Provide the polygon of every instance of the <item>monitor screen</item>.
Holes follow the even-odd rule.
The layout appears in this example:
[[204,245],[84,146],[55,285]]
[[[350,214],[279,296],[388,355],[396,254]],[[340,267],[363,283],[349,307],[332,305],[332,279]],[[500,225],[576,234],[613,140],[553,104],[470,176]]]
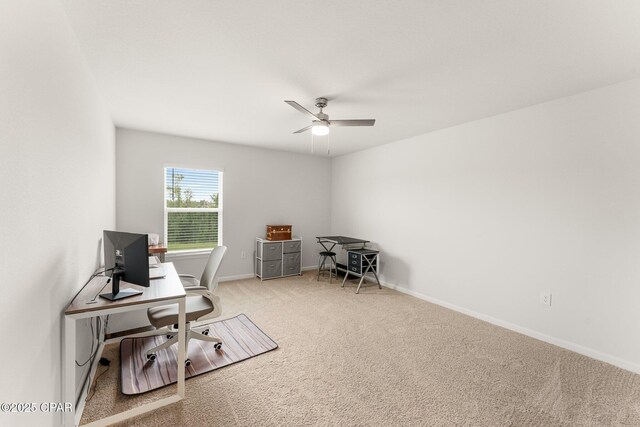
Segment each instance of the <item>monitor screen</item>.
[[120,280],[145,287],[149,287],[148,235],[124,232],[104,230],[103,235],[105,266],[105,270],[111,272],[112,284],[112,292],[109,294],[101,294],[102,297],[109,299],[120,299],[129,296],[140,294],[140,291],[119,291],[119,284]]

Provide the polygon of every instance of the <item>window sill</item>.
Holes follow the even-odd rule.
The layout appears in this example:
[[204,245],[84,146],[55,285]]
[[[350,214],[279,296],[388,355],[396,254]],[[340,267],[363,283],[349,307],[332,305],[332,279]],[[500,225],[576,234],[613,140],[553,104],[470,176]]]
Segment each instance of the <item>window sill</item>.
[[172,258],[195,257],[208,257],[213,249],[196,249],[198,250],[193,250],[171,251],[166,253],[166,258]]

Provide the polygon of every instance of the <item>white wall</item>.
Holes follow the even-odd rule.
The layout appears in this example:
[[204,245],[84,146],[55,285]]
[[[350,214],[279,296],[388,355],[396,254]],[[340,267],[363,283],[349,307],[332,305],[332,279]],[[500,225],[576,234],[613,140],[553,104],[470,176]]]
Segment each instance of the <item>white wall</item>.
[[[221,268],[221,277],[234,277],[253,274],[253,255],[256,236],[265,237],[267,224],[293,224],[293,234],[302,238],[303,266],[317,265],[317,250],[315,236],[327,233],[330,228],[330,159],[323,157],[298,154],[126,129],[117,129],[116,137],[117,143],[117,229],[125,231],[150,232],[160,234],[163,241],[163,200],[164,194],[163,169],[166,164],[198,168],[216,168],[224,171],[223,205],[223,244],[229,248]],[[195,274],[199,278],[207,256],[183,257],[167,256],[167,260],[173,260],[179,272]],[[132,325],[114,317],[110,323],[110,331],[116,331]],[[241,259],[241,251],[246,251],[246,259]],[[140,322],[144,322],[145,315],[139,315]]]
[[[640,177],[640,80],[634,80],[333,159],[332,170],[332,232],[372,239],[381,249],[383,281],[412,293],[640,373]],[[549,289],[553,295],[551,308],[539,303],[539,293]],[[367,182],[355,191],[346,183]]]
[[[115,225],[115,154],[114,127],[96,91],[63,10],[57,1],[3,0],[0,4],[0,181],[4,190],[0,202],[0,289],[0,323],[3,329],[0,357],[0,402],[61,402],[62,311],[98,265],[101,230]],[[61,414],[39,413],[33,414],[0,414],[0,425],[61,425]],[[80,336],[78,360],[88,356],[90,337]],[[78,334],[89,334],[84,322],[79,322]]]

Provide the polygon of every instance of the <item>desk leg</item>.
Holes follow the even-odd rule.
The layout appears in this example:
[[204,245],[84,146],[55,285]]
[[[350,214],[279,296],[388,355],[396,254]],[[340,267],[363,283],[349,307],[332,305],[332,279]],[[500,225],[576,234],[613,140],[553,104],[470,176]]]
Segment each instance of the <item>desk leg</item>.
[[376,270],[375,268],[371,268],[373,269],[371,270],[373,273],[375,277],[379,287],[379,289],[382,289],[379,279],[377,275]]
[[[377,273],[377,266],[379,265],[378,258],[378,254],[376,254],[369,262],[369,266],[371,271],[374,275],[378,284],[380,290],[381,289],[382,289]],[[374,266],[373,264],[375,261],[376,265]]]
[[332,244],[330,248],[326,248],[328,247],[324,244],[329,242],[323,242],[325,241],[318,240],[318,242],[325,250],[326,251],[331,252],[336,245],[336,243],[331,242]]
[[347,268],[341,287],[344,288],[345,283],[350,272],[349,272],[348,268]]
[[361,286],[365,278],[365,276],[369,269],[369,267],[367,267],[367,269],[362,273],[361,278],[358,285],[356,290],[355,293],[358,294]]
[[186,351],[186,298],[181,298],[178,303],[179,307],[178,328],[179,339],[178,340],[178,358],[177,363],[178,381],[177,385],[178,389],[177,391],[180,399],[185,398],[185,375],[186,367],[185,369]]
[[370,271],[373,273],[376,279],[379,289],[382,289],[379,279],[376,273],[375,269],[370,266],[368,266],[364,273],[362,275],[359,283],[357,288],[355,292],[357,295],[359,292],[359,290],[365,278],[365,275]]
[[63,426],[75,426],[75,418],[77,410],[76,406],[75,389],[75,353],[76,331],[76,319],[69,316],[64,316],[64,337],[65,337],[63,353],[63,397],[62,401],[66,403],[70,402],[72,406],[72,410],[64,413]]
[[361,286],[365,278],[365,275],[370,271],[373,273],[376,279],[379,289],[382,289],[379,279],[376,272],[376,268],[374,268],[373,263],[373,262],[377,260],[377,254],[375,257],[370,260],[371,259],[366,259],[366,260],[368,264],[366,269],[362,274],[361,279],[359,283],[355,293],[358,294]]

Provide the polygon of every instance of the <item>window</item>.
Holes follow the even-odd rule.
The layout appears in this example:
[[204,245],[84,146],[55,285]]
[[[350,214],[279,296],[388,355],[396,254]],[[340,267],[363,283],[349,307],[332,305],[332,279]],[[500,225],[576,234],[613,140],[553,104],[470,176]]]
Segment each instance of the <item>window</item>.
[[208,170],[165,167],[165,206],[164,210],[165,240],[169,251],[187,251],[211,249],[221,244],[222,218],[222,171]]

